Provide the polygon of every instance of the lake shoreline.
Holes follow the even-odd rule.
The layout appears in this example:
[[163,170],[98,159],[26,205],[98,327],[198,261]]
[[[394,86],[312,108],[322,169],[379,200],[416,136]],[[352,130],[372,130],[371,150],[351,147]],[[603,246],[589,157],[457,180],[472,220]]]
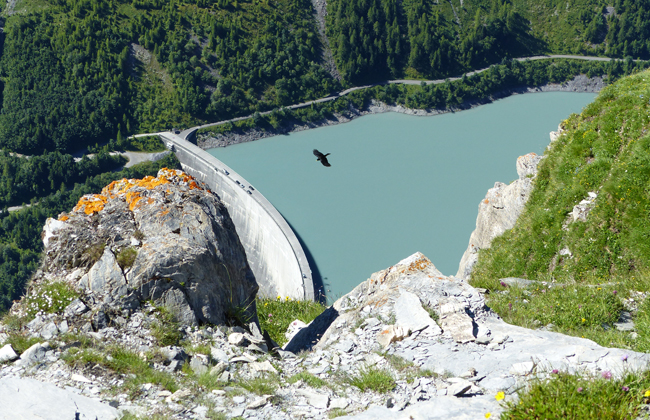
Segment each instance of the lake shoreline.
[[489,96],[485,98],[466,101],[457,107],[441,109],[411,109],[401,105],[389,105],[373,99],[366,109],[360,110],[351,106],[346,112],[334,115],[334,119],[325,119],[312,123],[291,123],[277,129],[265,130],[256,128],[248,130],[234,130],[228,133],[215,135],[197,134],[197,145],[203,149],[207,149],[223,147],[296,132],[339,124],[348,122],[356,118],[371,114],[378,114],[388,112],[394,112],[418,116],[431,116],[462,111],[474,108],[483,105],[514,95],[530,93],[555,92],[599,93],[606,85],[601,76],[590,78],[584,75],[580,75],[563,84],[549,84],[533,87],[523,86],[518,88],[508,89]]

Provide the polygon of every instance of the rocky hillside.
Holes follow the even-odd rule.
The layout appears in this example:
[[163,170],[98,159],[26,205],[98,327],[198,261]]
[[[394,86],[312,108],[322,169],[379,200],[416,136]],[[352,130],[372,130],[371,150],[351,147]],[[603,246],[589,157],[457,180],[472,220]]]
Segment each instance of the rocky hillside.
[[[8,417],[38,415],[48,419],[60,419],[60,412],[91,419],[135,418],[128,412],[155,419],[221,419],[237,417],[267,419],[325,418],[348,415],[356,419],[398,419],[417,418],[456,419],[497,418],[509,402],[517,401],[526,383],[535,377],[550,378],[559,371],[603,374],[617,381],[623,371],[634,371],[650,362],[649,355],[600,347],[591,341],[550,332],[530,330],[506,324],[486,306],[483,294],[455,277],[444,277],[426,257],[417,253],[387,269],[374,274],[307,326],[287,333],[294,335],[282,351],[252,323],[243,327],[211,326],[168,329],[161,321],[161,310],[145,302],[109,325],[96,324],[94,329],[86,328],[90,308],[79,299],[51,314],[38,313],[27,325],[6,319],[0,341],[9,341],[0,351],[0,413]],[[27,349],[25,342],[35,343]]]

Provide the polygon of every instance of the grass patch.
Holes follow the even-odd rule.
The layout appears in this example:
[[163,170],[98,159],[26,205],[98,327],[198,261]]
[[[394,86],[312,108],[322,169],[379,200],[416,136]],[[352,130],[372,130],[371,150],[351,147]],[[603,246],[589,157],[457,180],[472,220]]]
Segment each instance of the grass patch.
[[414,363],[407,360],[399,356],[392,354],[381,354],[388,362],[392,368],[399,372],[401,372],[411,368],[415,367]]
[[71,366],[84,366],[97,364],[120,374],[126,375],[124,387],[132,400],[140,394],[140,385],[147,383],[151,383],[159,385],[165,389],[174,392],[178,389],[178,385],[172,375],[168,373],[158,371],[152,368],[148,361],[144,360],[137,354],[131,351],[117,347],[111,347],[106,349],[100,347],[80,349],[73,348],[63,355],[62,359]]
[[285,333],[290,323],[297,319],[309,323],[326,309],[323,305],[317,302],[302,300],[292,300],[289,298],[282,298],[279,296],[275,299],[257,299],[257,311],[261,329],[267,331],[273,340],[281,346],[287,343]]
[[533,328],[536,326],[554,324],[557,331],[576,330],[582,330],[596,327],[604,330],[603,325],[611,325],[617,321],[620,313],[624,308],[620,298],[613,287],[591,287],[584,285],[570,285],[566,286],[548,288],[542,287],[530,287],[526,288],[512,287],[507,287],[499,293],[490,293],[489,298],[489,305],[501,315],[506,322]]
[[280,378],[277,374],[267,373],[263,375],[252,379],[251,379],[238,382],[238,385],[243,388],[249,392],[259,395],[273,395],[278,387],[279,386]]
[[370,390],[371,391],[382,393],[386,393],[391,391],[395,388],[396,384],[392,374],[385,370],[374,367],[368,367],[360,370],[357,375],[351,376],[346,379],[349,384],[358,388],[363,392]]
[[[604,346],[621,345],[645,352],[650,347],[649,320],[640,310],[636,319],[638,339],[633,341],[628,335],[607,328],[617,319],[622,307],[620,297],[637,297],[636,292],[650,292],[650,246],[645,238],[650,237],[650,222],[645,209],[650,208],[650,196],[647,192],[647,181],[650,170],[650,157],[647,152],[650,147],[650,72],[644,71],[607,86],[580,115],[572,115],[561,124],[565,131],[549,148],[539,166],[529,201],[514,227],[493,241],[490,248],[481,250],[471,278],[472,286],[490,289],[488,304],[507,322],[526,327],[555,324],[555,331],[590,338]],[[563,289],[539,291],[535,288],[505,290],[499,280],[507,277],[553,281],[570,285]],[[589,191],[598,194],[585,221],[572,221],[572,208],[588,196]],[[599,289],[586,285],[617,284]],[[560,251],[569,248],[570,254]]]
[[439,322],[439,317],[438,313],[435,309],[430,306],[425,304],[423,307],[432,319],[437,323]]
[[16,354],[20,355],[26,350],[33,345],[37,343],[43,342],[44,340],[38,337],[29,337],[18,332],[10,331],[8,334],[8,338],[2,343],[2,347],[3,345],[10,344]]
[[328,418],[331,419],[339,417],[345,416],[348,414],[347,413],[344,409],[338,408],[334,408],[328,412]]
[[183,336],[182,332],[179,329],[180,325],[173,314],[166,308],[161,306],[156,306],[157,311],[156,314],[157,320],[151,325],[151,333],[160,346],[173,346],[178,345]]
[[104,251],[105,245],[104,243],[98,243],[90,246],[83,251],[81,261],[83,265],[87,268],[92,267],[102,256]]
[[318,377],[306,371],[303,371],[294,375],[287,379],[290,384],[293,384],[301,380],[309,386],[313,388],[321,388],[327,385],[325,381]]
[[439,375],[434,372],[427,369],[422,369],[411,362],[399,356],[392,354],[380,354],[385,358],[392,368],[396,370],[400,376],[407,380],[410,384],[415,378],[426,377],[436,377]]
[[221,412],[217,412],[213,410],[209,410],[206,414],[206,418],[210,419],[211,420],[228,420],[228,416],[225,413]]
[[53,313],[62,312],[74,299],[78,298],[78,294],[68,283],[61,281],[47,283],[42,283],[30,288],[28,295],[24,297],[22,302],[27,314],[31,320],[38,312]]
[[604,371],[602,375],[581,377],[563,372],[551,375],[550,379],[536,379],[531,382],[528,391],[520,394],[519,402],[510,402],[506,404],[506,411],[501,415],[501,419],[515,420],[542,419],[635,419],[640,413],[640,407],[650,402],[650,391],[650,373],[648,371],[641,373],[629,373],[620,379],[608,379]]
[[116,260],[121,269],[124,270],[130,268],[133,264],[137,256],[137,250],[132,247],[126,247],[119,251],[119,252],[116,256]]
[[210,391],[217,389],[223,389],[223,383],[218,380],[220,376],[216,375],[213,375],[208,371],[204,373],[199,375],[194,375],[193,378],[195,381],[197,386],[204,390]]

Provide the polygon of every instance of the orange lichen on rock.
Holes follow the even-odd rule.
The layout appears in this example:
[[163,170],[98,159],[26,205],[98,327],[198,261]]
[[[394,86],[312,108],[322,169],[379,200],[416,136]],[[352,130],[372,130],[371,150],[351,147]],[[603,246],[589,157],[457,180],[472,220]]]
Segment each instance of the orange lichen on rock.
[[486,198],[484,201],[484,204],[488,204],[489,202],[488,198],[487,200]]
[[125,197],[126,201],[129,205],[129,209],[132,211],[138,206],[138,202],[142,199],[139,192],[127,192]]
[[411,271],[419,271],[424,269],[430,265],[431,265],[431,263],[426,257],[422,256],[408,266],[408,270]]
[[[142,196],[143,190],[141,189],[151,190],[161,185],[170,184],[186,184],[190,190],[197,189],[204,190],[194,178],[182,171],[173,169],[163,168],[158,173],[156,177],[151,176],[147,176],[142,179],[123,179],[114,181],[102,189],[101,195],[87,195],[81,198],[73,211],[79,211],[83,210],[88,215],[101,211],[109,199],[114,199],[121,196],[128,204],[131,211],[146,203],[150,205],[156,203],[154,198]],[[144,201],[141,201],[143,197],[148,199]],[[166,189],[167,193],[171,193],[169,189]],[[133,188],[139,188],[135,192]]]
[[86,195],[82,196],[73,210],[74,211],[78,211],[83,210],[84,214],[91,215],[100,211],[103,209],[108,199],[105,195],[93,194],[91,195]]
[[70,218],[66,215],[62,215],[57,219],[60,221],[66,221]]

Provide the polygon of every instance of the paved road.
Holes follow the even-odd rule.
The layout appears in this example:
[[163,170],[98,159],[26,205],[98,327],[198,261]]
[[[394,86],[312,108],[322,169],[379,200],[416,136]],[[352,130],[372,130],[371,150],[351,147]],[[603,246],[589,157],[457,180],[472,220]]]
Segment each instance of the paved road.
[[[378,83],[350,88],[330,96],[315,100],[292,105],[284,107],[288,109],[295,109],[302,108],[316,104],[331,101],[355,91],[380,85],[393,84],[419,85],[423,83],[428,84],[439,84],[448,81],[453,81],[458,80],[465,76],[471,76],[485,71],[493,66],[465,73],[463,76],[434,80],[390,80]],[[536,60],[542,60],[558,58],[563,59],[573,59],[589,61],[611,61],[616,59],[605,57],[582,56],[574,55],[539,55],[541,56],[524,57],[514,59],[521,62]],[[177,135],[186,140],[193,136],[199,130],[205,128],[212,127],[244,120],[251,118],[254,115],[245,116],[197,126],[184,130]],[[131,136],[138,137],[157,135],[161,133],[147,133]],[[268,115],[274,111],[259,112],[260,115]],[[634,60],[638,62],[644,60]]]

